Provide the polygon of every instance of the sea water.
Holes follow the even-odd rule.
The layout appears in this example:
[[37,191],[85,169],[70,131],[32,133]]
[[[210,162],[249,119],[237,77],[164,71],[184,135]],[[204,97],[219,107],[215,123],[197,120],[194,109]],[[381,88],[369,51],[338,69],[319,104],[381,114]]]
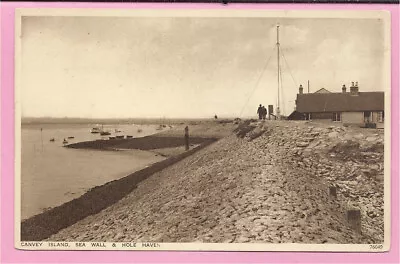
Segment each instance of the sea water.
[[[88,150],[67,148],[63,147],[63,139],[71,143],[90,140],[107,139],[99,134],[91,134],[90,129],[94,126],[89,124],[36,124],[32,125],[23,125],[21,131],[21,220],[25,219],[79,197],[92,188],[126,176],[151,164],[160,161],[164,158],[152,152],[136,150],[116,151]],[[149,135],[159,132],[156,125],[108,125],[103,128],[112,132],[111,136],[120,135],[130,135],[137,137]],[[51,142],[52,137],[55,141]]]

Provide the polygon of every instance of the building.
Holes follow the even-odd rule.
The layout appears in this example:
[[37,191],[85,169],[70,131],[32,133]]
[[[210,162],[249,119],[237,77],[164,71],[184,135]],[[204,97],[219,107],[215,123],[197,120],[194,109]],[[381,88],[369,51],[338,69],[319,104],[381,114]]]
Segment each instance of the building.
[[331,93],[331,92],[324,88],[322,88],[317,91],[314,93]]
[[342,88],[342,92],[338,93],[331,92],[323,88],[314,93],[310,93],[304,94],[302,85],[300,85],[296,101],[296,110],[287,118],[290,120],[311,120],[329,122],[340,122],[344,124],[366,126],[372,124],[376,124],[376,127],[383,128],[384,120],[384,92],[359,92],[358,82],[353,82],[348,93],[345,84]]

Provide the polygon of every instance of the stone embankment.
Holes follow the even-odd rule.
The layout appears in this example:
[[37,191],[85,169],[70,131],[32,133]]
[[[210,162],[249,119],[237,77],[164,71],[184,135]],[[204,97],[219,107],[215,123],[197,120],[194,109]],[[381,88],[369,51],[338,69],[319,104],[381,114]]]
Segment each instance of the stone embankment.
[[[222,242],[303,243],[383,243],[383,132],[376,130],[358,129],[299,122],[280,122],[268,121],[264,123],[244,123],[232,134],[142,181],[132,192],[120,201],[97,214],[88,217],[50,237],[49,241],[126,241],[167,242]],[[347,225],[346,210],[357,207],[361,212],[361,234]],[[337,186],[337,198],[330,197],[327,189],[332,186]]]
[[[155,150],[169,148],[178,148],[183,145],[184,129],[186,125],[176,125],[171,129],[165,130],[153,135],[141,137],[125,139],[100,140],[86,141],[71,144],[64,146],[68,148],[83,149],[112,150],[128,149],[151,150]],[[229,135],[236,125],[231,122],[229,123],[224,123],[199,121],[197,122],[193,122],[189,125],[190,143],[194,145],[206,144]]]

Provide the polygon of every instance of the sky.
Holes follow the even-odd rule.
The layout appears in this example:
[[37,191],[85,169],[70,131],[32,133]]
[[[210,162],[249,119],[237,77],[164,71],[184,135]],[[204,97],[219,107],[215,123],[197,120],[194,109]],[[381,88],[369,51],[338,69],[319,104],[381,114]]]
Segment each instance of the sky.
[[333,92],[340,92],[343,84],[349,87],[352,81],[358,81],[360,91],[383,91],[383,56],[384,52],[383,33],[383,21],[376,19],[241,18],[158,17],[23,17],[21,39],[21,101],[23,117],[137,118],[194,118],[213,117],[215,113],[220,117],[243,117],[256,116],[258,104],[277,106],[277,69],[276,24],[280,25],[282,84],[280,104],[283,114],[289,115],[295,107],[294,101],[300,84],[307,90],[307,81],[310,80],[310,93],[324,87]]

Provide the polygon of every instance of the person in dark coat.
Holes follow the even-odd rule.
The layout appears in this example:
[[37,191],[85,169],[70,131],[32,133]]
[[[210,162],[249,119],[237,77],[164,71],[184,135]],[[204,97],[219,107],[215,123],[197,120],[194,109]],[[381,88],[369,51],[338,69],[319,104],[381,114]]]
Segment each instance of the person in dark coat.
[[261,104],[260,104],[258,108],[257,113],[259,117],[259,121],[260,120],[262,119],[263,111],[262,113],[263,109],[263,108]]
[[266,110],[265,106],[261,107],[263,108],[263,120],[266,120],[267,112],[267,108]]

